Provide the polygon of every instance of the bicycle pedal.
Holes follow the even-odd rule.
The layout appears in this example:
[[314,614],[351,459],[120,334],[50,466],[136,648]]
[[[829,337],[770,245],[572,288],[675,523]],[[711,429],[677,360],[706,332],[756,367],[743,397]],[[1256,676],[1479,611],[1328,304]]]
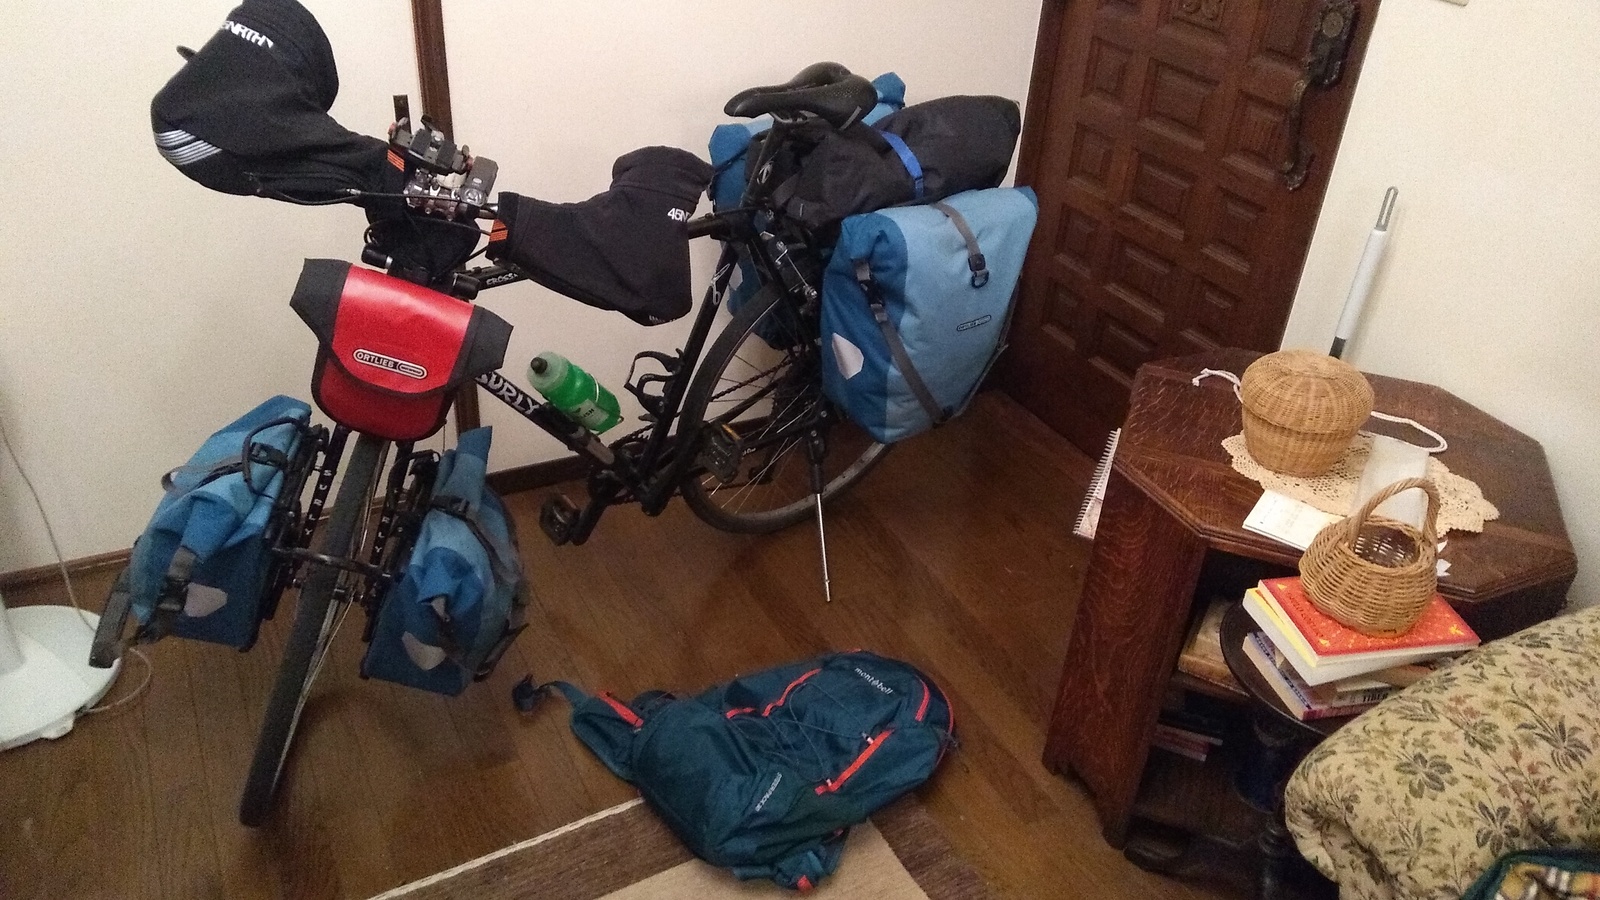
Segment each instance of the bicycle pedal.
[[555,546],[567,545],[571,540],[573,530],[579,520],[580,510],[567,496],[556,494],[546,499],[540,510],[539,523],[541,529]]
[[742,439],[732,427],[724,423],[707,430],[696,460],[698,464],[714,474],[721,483],[731,482],[738,474],[739,464],[743,457],[744,448]]

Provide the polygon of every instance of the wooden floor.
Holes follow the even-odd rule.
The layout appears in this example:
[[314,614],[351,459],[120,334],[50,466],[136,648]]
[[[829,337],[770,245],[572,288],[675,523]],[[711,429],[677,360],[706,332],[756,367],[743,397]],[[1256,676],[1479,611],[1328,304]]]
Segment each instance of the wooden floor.
[[[1171,880],[1139,871],[1104,842],[1082,788],[1047,772],[1040,763],[1046,722],[1086,561],[1086,546],[1069,533],[1093,463],[1000,394],[985,394],[964,418],[898,447],[861,486],[831,509],[827,520],[835,601],[823,603],[814,530],[803,526],[769,538],[728,535],[700,524],[679,501],[655,521],[630,508],[611,510],[586,546],[551,548],[535,524],[542,491],[510,497],[537,596],[529,629],[489,681],[452,700],[358,678],[359,620],[347,623],[308,708],[275,821],[259,832],[240,827],[235,818],[239,790],[289,617],[281,612],[251,653],[169,639],[148,649],[155,675],[147,695],[127,709],[84,718],[70,735],[0,754],[0,898],[362,898],[435,872],[624,801],[633,795],[582,748],[566,728],[567,706],[554,700],[527,718],[512,709],[509,688],[527,672],[628,695],[651,687],[690,691],[734,674],[836,648],[863,647],[914,662],[944,685],[956,706],[961,746],[920,794],[956,847],[1007,898],[1239,897],[1236,888]],[[88,607],[99,608],[104,579],[81,586]],[[7,600],[63,602],[55,588]],[[138,679],[133,666],[117,690]]]

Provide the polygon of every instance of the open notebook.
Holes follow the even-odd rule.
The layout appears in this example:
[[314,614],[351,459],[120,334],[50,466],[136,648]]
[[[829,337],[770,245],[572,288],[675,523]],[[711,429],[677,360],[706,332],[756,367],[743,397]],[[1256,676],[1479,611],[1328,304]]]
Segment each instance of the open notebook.
[[1094,539],[1108,481],[1114,455],[1120,435],[1120,429],[1115,429],[1109,433],[1106,445],[1094,471],[1080,511],[1073,528],[1073,533],[1084,538]]

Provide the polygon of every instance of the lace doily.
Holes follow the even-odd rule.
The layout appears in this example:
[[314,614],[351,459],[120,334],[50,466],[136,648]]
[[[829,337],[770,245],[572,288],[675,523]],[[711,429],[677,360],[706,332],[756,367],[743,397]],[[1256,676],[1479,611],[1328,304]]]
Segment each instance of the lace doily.
[[[1370,454],[1371,436],[1360,432],[1345,453],[1327,473],[1312,477],[1302,477],[1282,474],[1263,467],[1249,455],[1242,433],[1225,439],[1222,445],[1229,453],[1234,470],[1269,489],[1286,495],[1328,513],[1342,516],[1350,513],[1363,470]],[[1484,497],[1478,485],[1469,479],[1455,474],[1435,458],[1429,456],[1426,477],[1433,481],[1439,494],[1441,504],[1435,527],[1441,537],[1448,531],[1481,532],[1485,521],[1498,518],[1499,510]]]

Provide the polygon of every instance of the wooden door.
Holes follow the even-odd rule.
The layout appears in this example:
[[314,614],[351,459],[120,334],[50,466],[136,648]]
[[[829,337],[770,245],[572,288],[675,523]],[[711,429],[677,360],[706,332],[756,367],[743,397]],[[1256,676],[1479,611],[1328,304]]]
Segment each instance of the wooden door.
[[1226,346],[1263,350],[1277,349],[1299,280],[1379,0],[1356,0],[1351,36],[1337,83],[1304,91],[1300,144],[1312,153],[1304,184],[1291,191],[1280,169],[1294,141],[1286,120],[1318,28],[1329,0],[1047,0],[1041,22],[1018,180],[1038,192],[1041,215],[1025,269],[1011,346],[999,369],[999,383],[1007,392],[1091,455],[1125,414],[1134,371],[1144,362]]

